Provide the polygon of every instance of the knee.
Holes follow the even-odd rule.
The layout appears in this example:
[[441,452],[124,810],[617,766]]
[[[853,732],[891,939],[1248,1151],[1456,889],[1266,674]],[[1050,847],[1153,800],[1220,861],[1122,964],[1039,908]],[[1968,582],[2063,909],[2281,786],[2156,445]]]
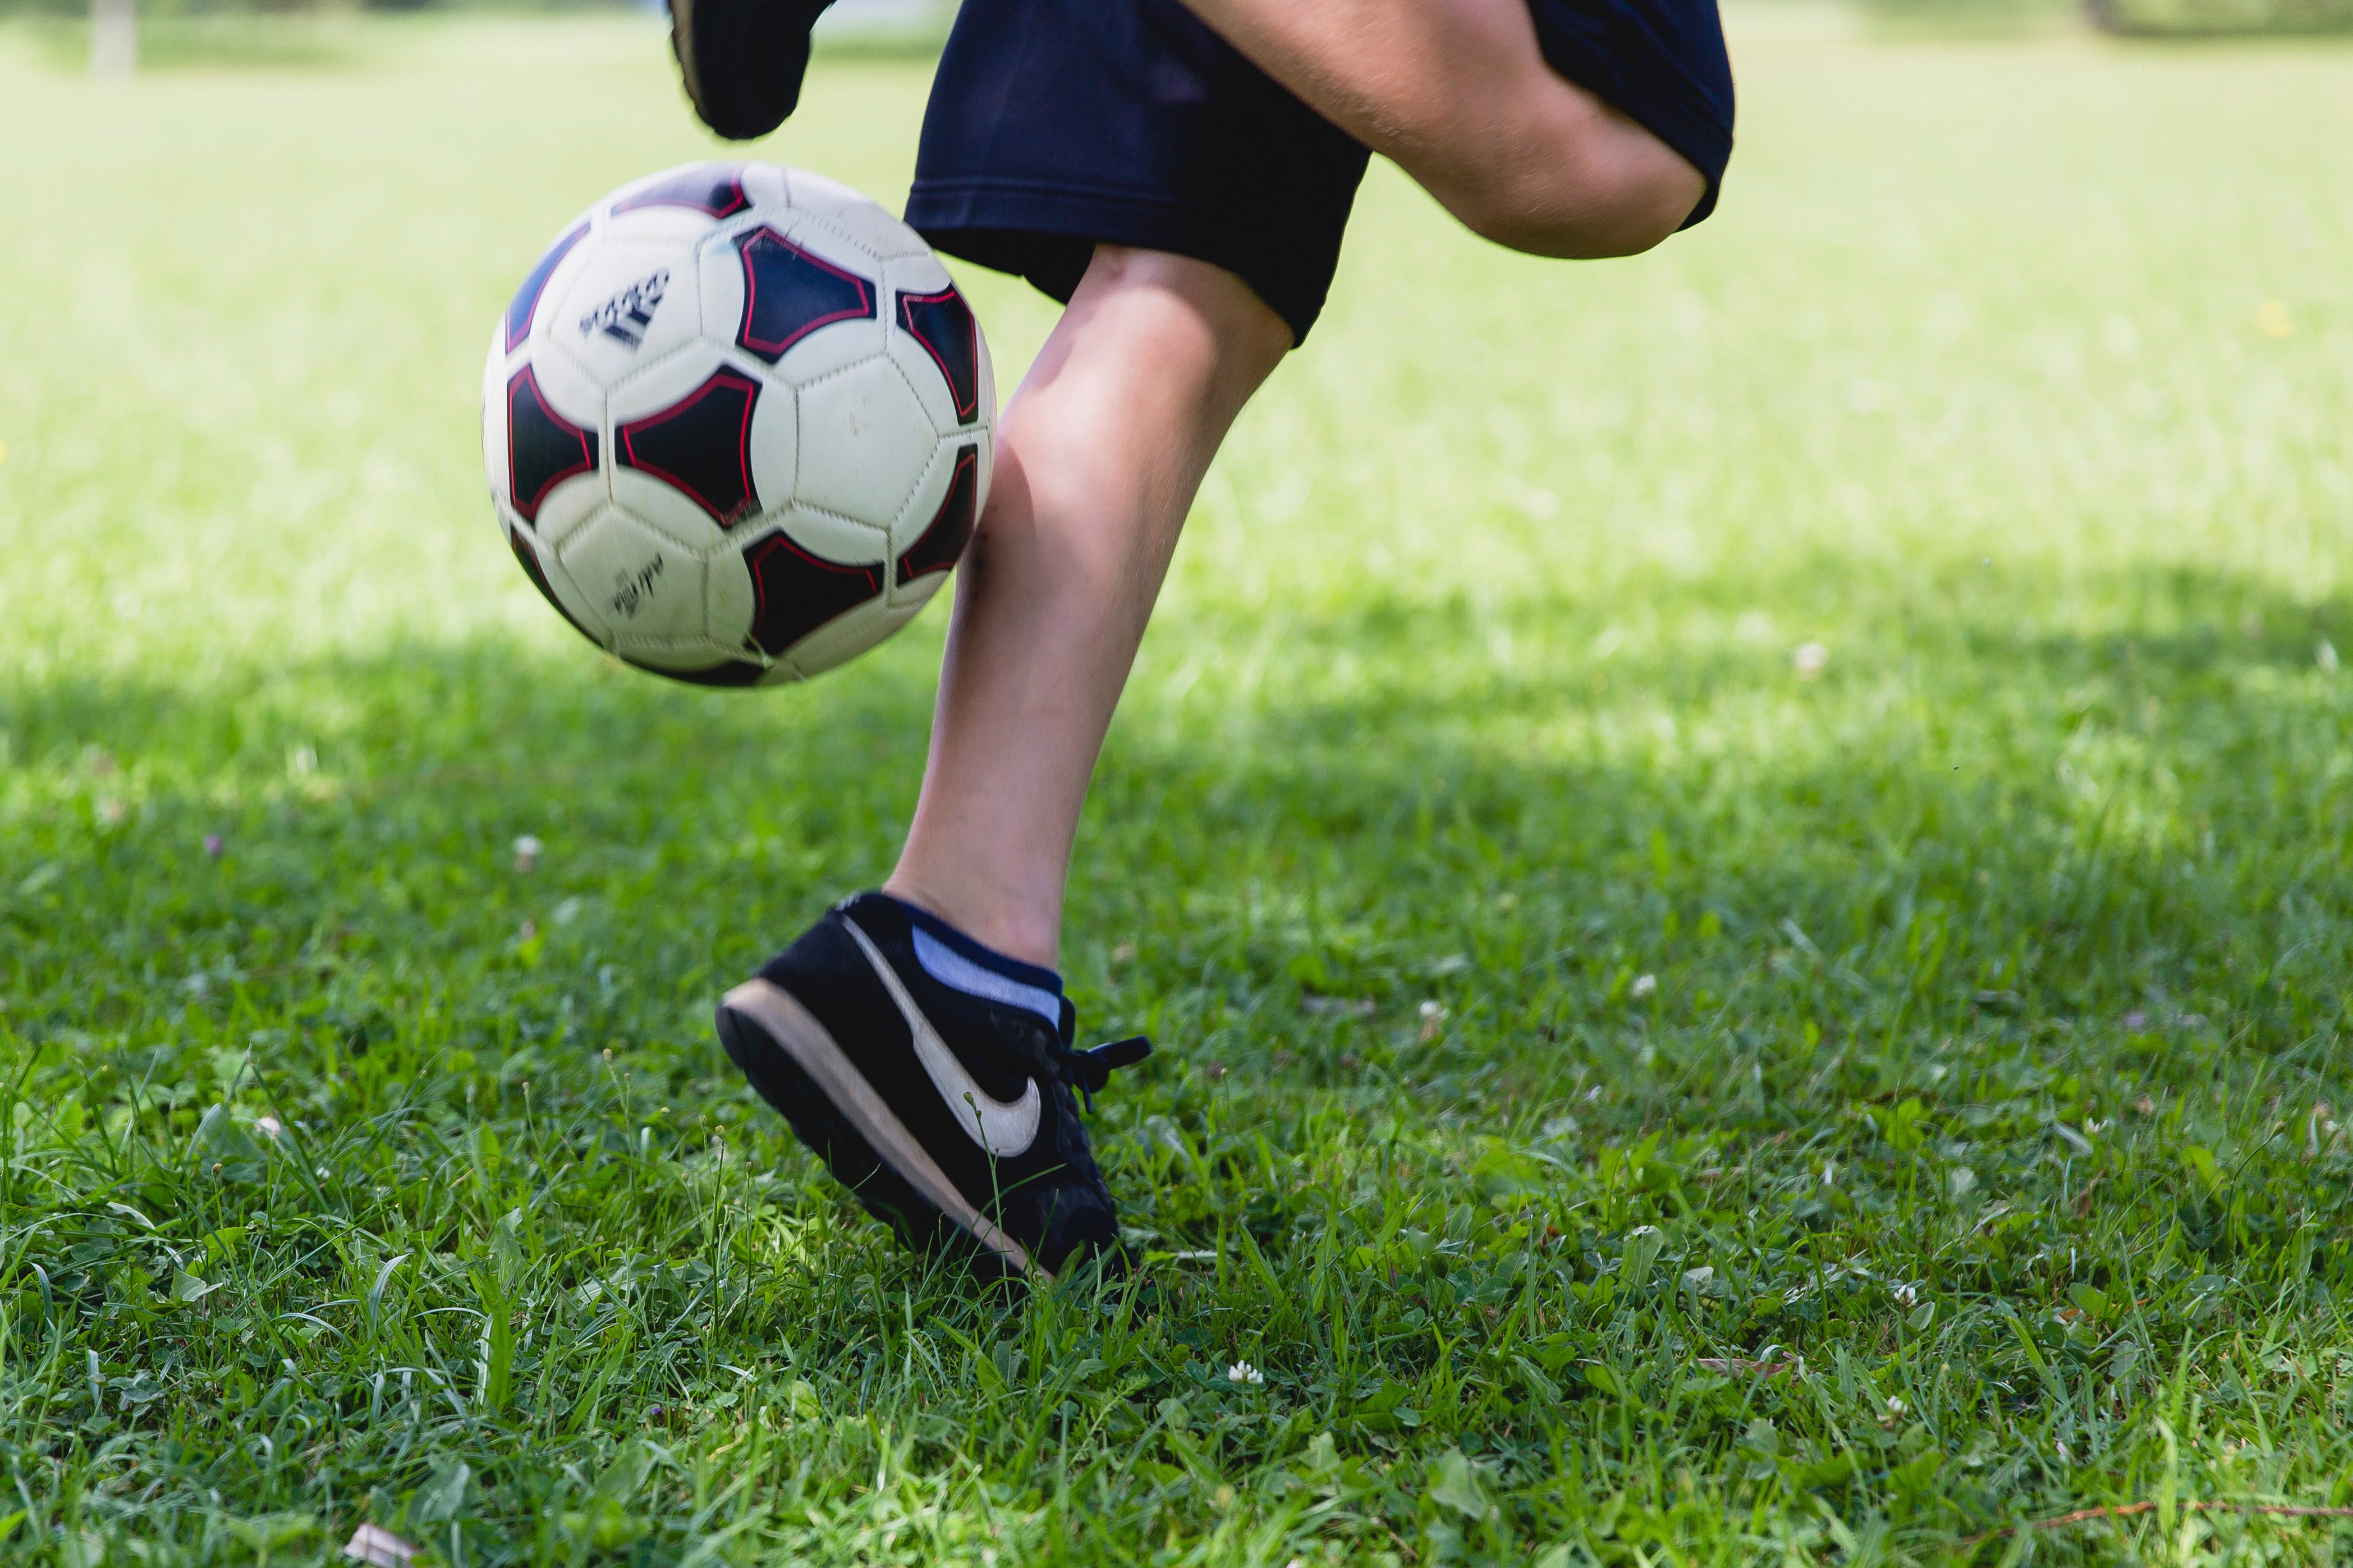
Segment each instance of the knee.
[[1607,111],[1582,117],[1535,148],[1500,180],[1468,221],[1482,237],[1516,250],[1559,258],[1593,259],[1630,256],[1650,249],[1675,232],[1704,196],[1707,182],[1698,170],[1645,130],[1621,116]]

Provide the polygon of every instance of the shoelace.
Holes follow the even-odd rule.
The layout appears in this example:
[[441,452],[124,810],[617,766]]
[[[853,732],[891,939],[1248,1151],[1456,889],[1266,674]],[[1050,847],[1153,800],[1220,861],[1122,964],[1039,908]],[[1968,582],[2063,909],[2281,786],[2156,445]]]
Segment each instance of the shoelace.
[[1063,1081],[1080,1089],[1089,1114],[1092,1112],[1092,1093],[1105,1087],[1112,1070],[1137,1064],[1152,1053],[1148,1037],[1136,1036],[1082,1050],[1074,1049],[1057,1041],[1049,1046],[1050,1056]]

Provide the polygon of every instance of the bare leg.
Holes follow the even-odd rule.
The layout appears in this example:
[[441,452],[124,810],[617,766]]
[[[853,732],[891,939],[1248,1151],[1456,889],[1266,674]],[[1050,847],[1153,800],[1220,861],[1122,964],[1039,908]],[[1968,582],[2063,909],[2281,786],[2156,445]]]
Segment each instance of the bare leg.
[[1199,482],[1236,415],[1292,345],[1290,328],[1236,276],[1206,263],[1154,251],[1103,247],[1002,418],[993,490],[961,567],[923,786],[904,850],[884,890],[934,911],[998,951],[1050,967],[1057,963],[1065,880],[1078,820],[1097,756]]

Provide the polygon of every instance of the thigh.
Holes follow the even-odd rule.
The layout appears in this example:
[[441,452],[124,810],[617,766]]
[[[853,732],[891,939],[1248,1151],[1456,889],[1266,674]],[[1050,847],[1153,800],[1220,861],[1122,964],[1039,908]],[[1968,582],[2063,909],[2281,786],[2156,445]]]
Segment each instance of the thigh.
[[1714,0],[1185,0],[1187,5],[1264,69],[1374,150],[1394,159],[1461,219],[1492,238],[1553,255],[1613,255],[1629,234],[1704,216],[1730,146],[1730,79]]

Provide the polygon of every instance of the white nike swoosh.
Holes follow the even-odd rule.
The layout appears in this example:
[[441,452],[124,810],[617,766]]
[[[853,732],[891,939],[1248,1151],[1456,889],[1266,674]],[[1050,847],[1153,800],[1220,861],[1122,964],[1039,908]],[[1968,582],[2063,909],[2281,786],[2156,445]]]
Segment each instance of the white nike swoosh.
[[1011,1102],[996,1100],[981,1088],[916,1005],[893,969],[852,918],[843,921],[907,1022],[916,1054],[936,1089],[955,1111],[958,1123],[984,1152],[1001,1158],[1020,1155],[1034,1143],[1041,1118],[1042,1099],[1035,1079],[1027,1079],[1021,1098]]

